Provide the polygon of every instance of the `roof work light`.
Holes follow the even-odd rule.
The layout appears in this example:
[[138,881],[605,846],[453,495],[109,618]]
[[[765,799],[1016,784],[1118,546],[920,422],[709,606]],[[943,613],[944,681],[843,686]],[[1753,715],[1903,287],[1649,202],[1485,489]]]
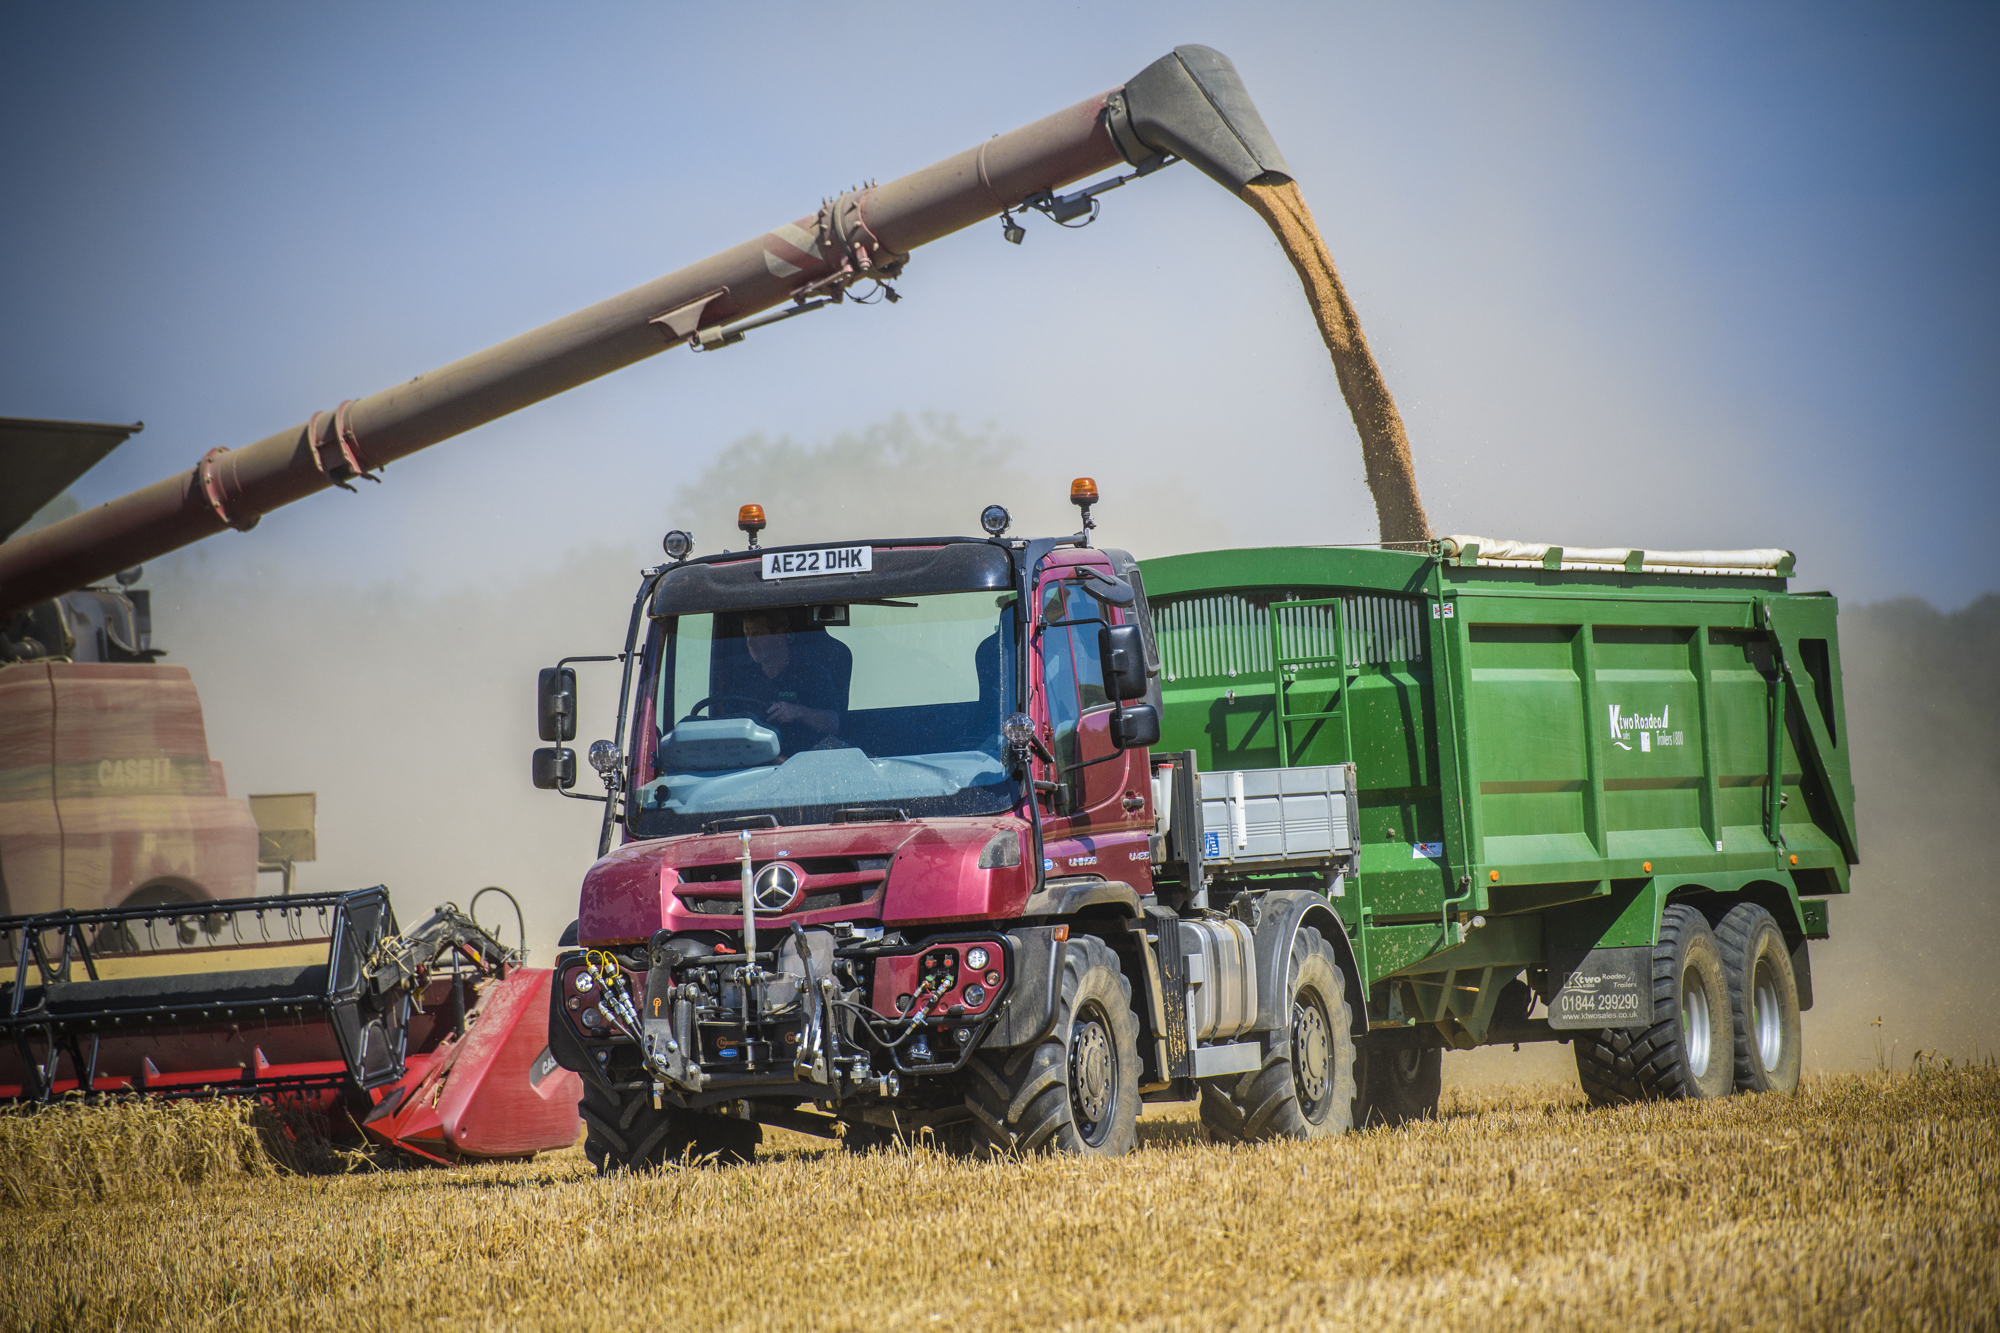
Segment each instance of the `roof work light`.
[[768,525],[762,505],[753,503],[740,506],[736,525],[748,536],[750,549],[754,550],[758,549],[758,533]]
[[1099,499],[1098,490],[1094,479],[1087,477],[1080,477],[1073,480],[1070,493],[1070,502],[1079,507],[1081,513],[1086,546],[1088,532],[1095,526],[1090,516],[1090,509]]

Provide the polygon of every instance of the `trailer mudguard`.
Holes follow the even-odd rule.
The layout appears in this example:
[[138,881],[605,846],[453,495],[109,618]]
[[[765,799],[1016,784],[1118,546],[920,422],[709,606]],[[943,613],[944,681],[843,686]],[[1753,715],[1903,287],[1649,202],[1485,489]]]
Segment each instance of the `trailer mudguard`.
[[1342,970],[1353,1035],[1366,1033],[1368,1022],[1364,995],[1352,946],[1344,927],[1324,896],[1311,890],[1274,890],[1264,893],[1254,933],[1259,992],[1256,1031],[1271,1032],[1289,1026],[1289,960],[1294,939],[1301,925],[1312,925],[1332,944]]

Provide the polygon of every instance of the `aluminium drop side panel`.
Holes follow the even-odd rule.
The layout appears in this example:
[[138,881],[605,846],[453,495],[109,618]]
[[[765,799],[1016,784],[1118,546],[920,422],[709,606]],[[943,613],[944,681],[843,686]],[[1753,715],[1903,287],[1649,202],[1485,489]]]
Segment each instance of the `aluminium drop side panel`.
[[1352,765],[1321,766],[1240,770],[1199,776],[1204,859],[1209,864],[1249,870],[1344,864],[1354,847],[1349,796]]

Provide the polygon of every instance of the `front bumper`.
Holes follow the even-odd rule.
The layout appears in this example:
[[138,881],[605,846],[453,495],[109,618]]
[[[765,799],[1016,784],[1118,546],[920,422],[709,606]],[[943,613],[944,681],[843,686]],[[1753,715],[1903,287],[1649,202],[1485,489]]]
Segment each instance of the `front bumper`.
[[979,1049],[1015,989],[1015,941],[993,930],[936,936],[914,943],[864,939],[794,927],[774,948],[748,960],[714,932],[658,935],[643,956],[619,959],[637,1031],[614,1018],[616,1007],[584,965],[586,950],[566,951],[558,957],[551,1006],[551,1050],[558,1062],[609,1090],[650,1089],[661,1102],[691,1109],[744,1098],[810,1099],[825,1104],[896,1095],[913,1080],[952,1075]]

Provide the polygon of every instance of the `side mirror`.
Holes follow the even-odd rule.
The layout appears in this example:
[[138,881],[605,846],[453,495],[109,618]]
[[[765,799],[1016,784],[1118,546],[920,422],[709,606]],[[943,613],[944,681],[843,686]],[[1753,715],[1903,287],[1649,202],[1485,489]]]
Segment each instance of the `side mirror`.
[[1149,747],[1158,744],[1161,734],[1160,718],[1157,710],[1150,704],[1137,704],[1112,711],[1110,719],[1109,735],[1114,747],[1121,750]]
[[1087,595],[1103,605],[1124,608],[1132,607],[1136,599],[1135,591],[1130,584],[1084,567],[1084,576],[1078,585]]
[[544,747],[534,750],[532,758],[532,778],[534,786],[541,789],[570,789],[576,782],[576,755],[574,750],[567,748]]
[[543,668],[539,674],[537,693],[537,714],[539,738],[544,741],[566,741],[574,739],[576,731],[577,699],[575,672],[570,667]]
[[1123,702],[1145,698],[1149,689],[1141,631],[1137,625],[1103,626],[1099,631],[1099,650],[1106,693],[1114,701]]

